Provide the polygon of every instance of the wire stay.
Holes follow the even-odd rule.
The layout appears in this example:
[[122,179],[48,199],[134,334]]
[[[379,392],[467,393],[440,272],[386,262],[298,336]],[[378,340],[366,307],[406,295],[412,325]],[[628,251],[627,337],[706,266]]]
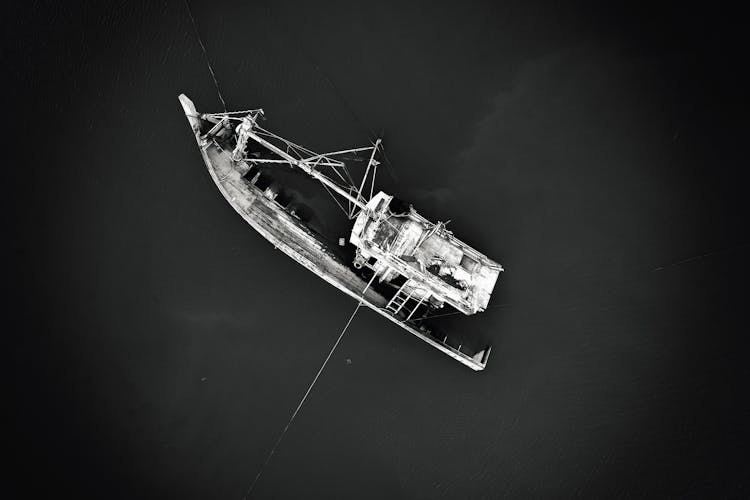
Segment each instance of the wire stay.
[[324,369],[343,337],[355,316],[361,306],[361,302],[358,302],[350,317],[317,373],[289,420],[267,457],[247,491],[242,500],[246,500],[254,488],[278,447],[304,403]]

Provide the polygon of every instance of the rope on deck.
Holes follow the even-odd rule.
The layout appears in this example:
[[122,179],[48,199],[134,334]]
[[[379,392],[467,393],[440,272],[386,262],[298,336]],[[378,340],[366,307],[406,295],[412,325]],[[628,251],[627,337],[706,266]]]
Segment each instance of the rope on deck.
[[265,468],[281,442],[311,391],[347,330],[355,316],[361,305],[361,301],[359,301],[350,317],[317,373],[298,405],[267,457],[247,491],[242,500],[246,500],[254,488],[261,476]]

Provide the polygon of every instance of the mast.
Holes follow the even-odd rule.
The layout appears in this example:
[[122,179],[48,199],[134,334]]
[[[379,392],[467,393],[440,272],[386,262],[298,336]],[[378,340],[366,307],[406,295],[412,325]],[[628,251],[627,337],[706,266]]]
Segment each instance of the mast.
[[283,150],[256,134],[252,128],[246,132],[240,129],[240,134],[245,133],[251,138],[283,158],[289,163],[300,168],[311,176],[325,185],[360,208],[365,210],[366,204],[362,200],[354,197],[326,176],[319,172],[311,165],[303,160],[298,160]]
[[[365,209],[366,205],[362,200],[361,192],[357,192],[357,197],[353,196],[326,176],[315,169],[315,165],[308,162],[309,160],[298,159],[294,157],[287,152],[257,134],[255,130],[257,114],[250,113],[242,119],[240,125],[236,127],[237,137],[237,144],[232,154],[232,159],[237,162],[243,158],[246,145],[249,138],[254,140],[279,156],[291,165],[296,166],[301,169],[309,175],[348,200],[348,201],[361,209]],[[318,155],[311,157],[318,160],[325,157],[325,155]],[[375,150],[378,146],[373,147],[373,157]],[[368,171],[372,161],[372,157],[370,163],[368,163]]]

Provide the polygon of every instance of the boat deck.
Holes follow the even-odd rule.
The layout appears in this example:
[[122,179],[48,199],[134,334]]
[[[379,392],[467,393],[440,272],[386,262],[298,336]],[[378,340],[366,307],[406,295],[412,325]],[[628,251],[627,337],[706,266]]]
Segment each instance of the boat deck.
[[179,97],[193,129],[208,171],[222,194],[239,215],[274,246],[329,283],[377,313],[474,370],[484,370],[490,349],[486,348],[472,355],[467,354],[448,343],[448,337],[438,338],[424,325],[418,326],[405,322],[403,314],[392,314],[386,308],[390,300],[379,293],[342,261],[322,242],[321,238],[308,228],[284,206],[277,202],[275,195],[271,189],[262,190],[252,182],[254,171],[245,162],[235,163],[231,158],[231,153],[222,149],[214,141],[206,142],[200,135],[200,119],[191,101],[185,96]]

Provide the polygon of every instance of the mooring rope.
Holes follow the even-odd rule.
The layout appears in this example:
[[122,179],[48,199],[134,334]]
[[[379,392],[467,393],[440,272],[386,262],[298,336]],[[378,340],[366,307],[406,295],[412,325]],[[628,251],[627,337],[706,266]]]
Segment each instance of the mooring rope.
[[246,500],[254,488],[261,476],[265,468],[281,442],[311,391],[347,330],[355,316],[361,305],[361,300],[355,308],[349,319],[340,334],[314,378],[289,420],[267,457],[247,491],[242,500]]
[[[336,348],[339,344],[362,304],[360,299],[351,315],[308,388],[265,460],[243,498],[245,500],[252,492],[269,462],[280,444],[326,366]],[[238,114],[243,112],[235,112],[229,113],[220,89],[219,84],[199,32],[191,9],[188,0],[184,0],[194,31],[213,81],[224,110],[224,115]],[[340,101],[351,114],[359,126],[367,130],[354,111],[348,104],[339,90],[327,76],[320,69],[319,65],[313,63],[316,69],[331,87]],[[376,275],[373,276],[364,291],[369,288]],[[348,177],[349,172],[345,170]],[[391,163],[386,159],[386,163]],[[372,131],[369,131],[372,136]]]
[[210,73],[212,77],[220,100],[223,106],[224,112],[227,112],[227,107],[219,87],[218,81],[209,60],[206,49],[200,36],[195,20],[188,2],[188,0],[184,0],[185,5],[187,9],[189,16],[197,38],[199,44],[201,48],[207,65]]

